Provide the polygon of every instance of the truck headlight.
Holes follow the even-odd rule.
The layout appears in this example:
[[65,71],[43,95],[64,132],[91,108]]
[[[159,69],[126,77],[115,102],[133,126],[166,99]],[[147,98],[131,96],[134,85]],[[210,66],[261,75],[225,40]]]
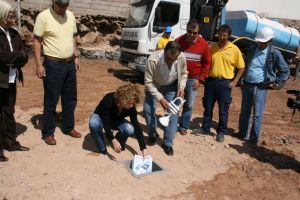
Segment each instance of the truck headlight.
[[146,65],[147,61],[147,57],[141,56],[142,57],[138,57],[134,59],[134,62],[139,65]]

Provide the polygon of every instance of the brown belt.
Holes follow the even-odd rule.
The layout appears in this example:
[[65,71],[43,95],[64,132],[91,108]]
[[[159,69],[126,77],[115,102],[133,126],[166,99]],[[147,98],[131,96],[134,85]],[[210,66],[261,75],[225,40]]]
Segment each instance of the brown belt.
[[48,60],[61,62],[66,63],[70,63],[74,61],[75,57],[73,55],[72,57],[63,59],[64,58],[58,58],[50,56],[44,55],[44,58],[48,59]]

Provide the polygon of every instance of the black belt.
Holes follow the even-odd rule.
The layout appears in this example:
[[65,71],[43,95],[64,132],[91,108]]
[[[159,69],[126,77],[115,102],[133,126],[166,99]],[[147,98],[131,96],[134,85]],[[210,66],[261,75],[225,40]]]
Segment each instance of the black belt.
[[244,81],[242,82],[247,85],[260,86],[267,86],[271,83],[262,82],[258,83],[251,83]]
[[219,77],[209,77],[206,79],[211,80],[226,80],[230,81],[233,79],[227,79]]
[[63,59],[64,58],[58,58],[50,56],[44,55],[44,58],[48,59],[48,60],[61,62],[66,63],[70,63],[74,61],[75,57],[73,55],[72,57]]

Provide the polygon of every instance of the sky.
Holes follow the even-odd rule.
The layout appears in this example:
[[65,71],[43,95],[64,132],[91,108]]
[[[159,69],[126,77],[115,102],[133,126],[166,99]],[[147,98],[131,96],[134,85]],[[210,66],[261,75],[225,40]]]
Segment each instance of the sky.
[[233,10],[254,10],[260,15],[264,15],[265,17],[278,18],[291,19],[300,20],[300,0],[229,0],[227,4],[227,9],[228,11]]

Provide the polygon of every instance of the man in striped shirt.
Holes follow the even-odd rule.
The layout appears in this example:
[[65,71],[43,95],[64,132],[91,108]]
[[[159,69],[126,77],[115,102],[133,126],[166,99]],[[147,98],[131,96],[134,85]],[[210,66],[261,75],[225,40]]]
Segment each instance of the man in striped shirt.
[[189,73],[187,82],[185,90],[185,97],[186,101],[183,107],[182,115],[179,120],[179,130],[181,135],[186,135],[189,128],[189,125],[192,114],[192,110],[195,99],[197,94],[197,90],[204,81],[208,75],[209,67],[210,67],[211,57],[209,47],[207,42],[199,33],[199,24],[197,20],[190,20],[187,24],[187,33],[183,35],[175,40],[181,45],[182,49],[187,61],[187,68]]

